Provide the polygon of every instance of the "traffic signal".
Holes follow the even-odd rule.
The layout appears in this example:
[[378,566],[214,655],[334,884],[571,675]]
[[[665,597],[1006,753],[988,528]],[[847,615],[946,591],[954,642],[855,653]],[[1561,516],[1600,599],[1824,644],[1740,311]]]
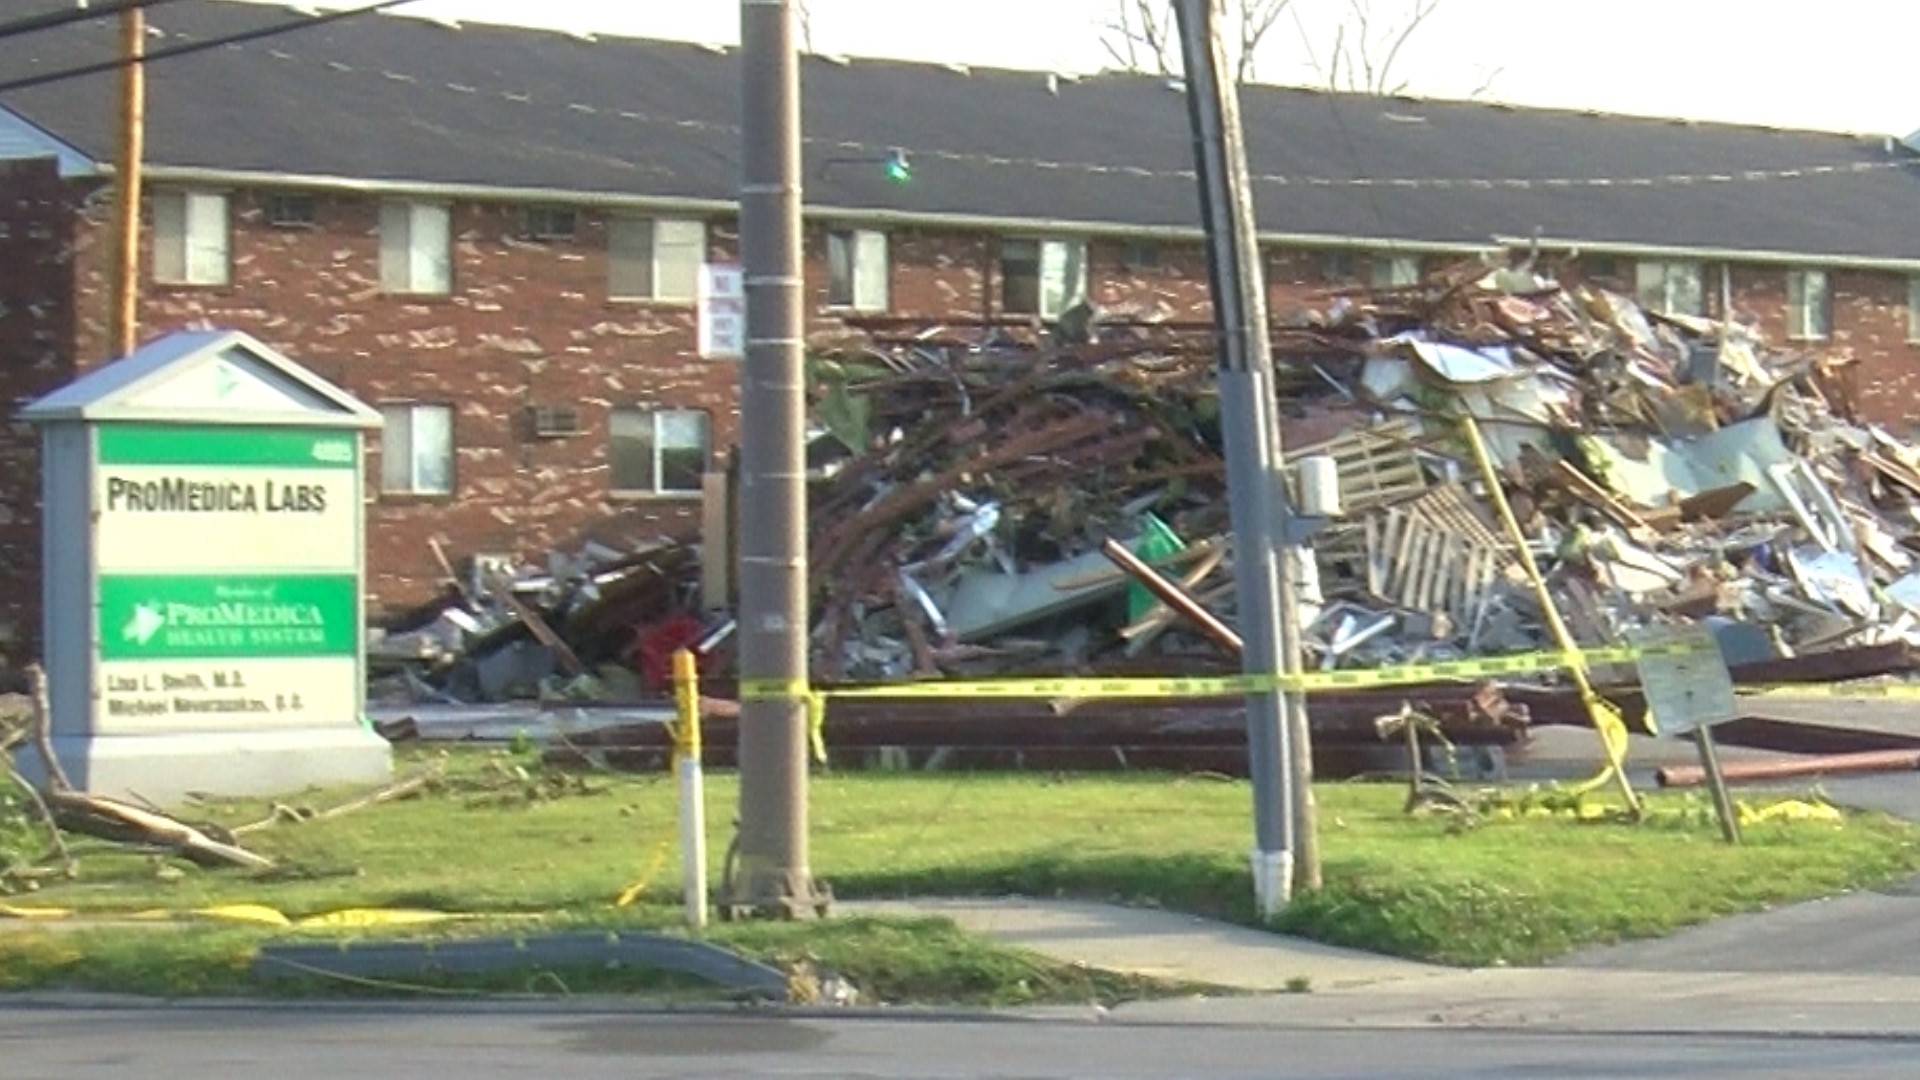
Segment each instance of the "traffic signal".
[[901,184],[909,182],[912,177],[912,168],[905,151],[898,148],[890,149],[884,160],[885,177],[892,183]]

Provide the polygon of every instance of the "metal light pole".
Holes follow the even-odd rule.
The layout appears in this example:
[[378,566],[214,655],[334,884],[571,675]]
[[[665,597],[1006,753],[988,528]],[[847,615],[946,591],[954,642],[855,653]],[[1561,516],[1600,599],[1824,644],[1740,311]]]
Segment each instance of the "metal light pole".
[[807,609],[799,75],[791,0],[741,0],[744,171],[740,202],[740,238],[746,299],[747,336],[740,394],[741,472],[739,562],[742,711],[739,735],[740,810],[736,851],[720,903],[722,914],[797,917],[824,912],[830,897],[814,882],[808,865],[807,792]]
[[[1219,0],[1178,0],[1176,7],[1186,74],[1186,90],[1210,269],[1210,288],[1220,348],[1218,373],[1244,671],[1267,676],[1300,670],[1292,577],[1280,567],[1286,511],[1266,301],[1236,87],[1222,73],[1229,70],[1219,29],[1224,19]],[[1251,857],[1256,903],[1262,918],[1275,917],[1291,899],[1298,834],[1295,801],[1300,774],[1295,755],[1306,753],[1299,696],[1270,686],[1247,695],[1250,772],[1253,788],[1256,847]]]

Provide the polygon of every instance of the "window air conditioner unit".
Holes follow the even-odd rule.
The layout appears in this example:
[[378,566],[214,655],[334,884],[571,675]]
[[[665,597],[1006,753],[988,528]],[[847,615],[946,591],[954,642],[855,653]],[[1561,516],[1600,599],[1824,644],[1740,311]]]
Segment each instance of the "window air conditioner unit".
[[582,424],[579,410],[572,406],[535,406],[530,408],[532,433],[537,438],[562,438],[581,434]]

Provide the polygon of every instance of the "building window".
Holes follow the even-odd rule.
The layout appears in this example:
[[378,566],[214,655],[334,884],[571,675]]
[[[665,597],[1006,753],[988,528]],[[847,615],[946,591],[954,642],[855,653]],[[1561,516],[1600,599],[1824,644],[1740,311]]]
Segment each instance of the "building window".
[[154,234],[154,281],[161,284],[188,285],[227,285],[230,280],[228,201],[224,194],[192,191],[156,193],[153,200]]
[[1348,282],[1358,279],[1353,252],[1344,250],[1324,251],[1320,257],[1320,275],[1325,282]]
[[1122,268],[1128,271],[1150,273],[1162,269],[1164,265],[1164,256],[1160,245],[1150,241],[1133,241],[1122,244],[1118,258]]
[[1003,284],[1002,306],[1005,314],[1036,315],[1046,319],[1056,318],[1086,298],[1087,272],[1084,243],[1074,240],[1048,239],[1007,239],[1001,243],[1001,264]]
[[380,408],[384,421],[381,437],[381,489],[388,494],[451,495],[453,488],[452,408],[446,405],[405,403],[384,405]]
[[694,220],[618,217],[611,221],[609,243],[610,250],[609,295],[614,300],[656,300],[691,303],[696,299],[701,269],[706,259],[707,242],[704,222]]
[[1794,270],[1788,272],[1788,334],[1790,338],[1802,340],[1824,340],[1829,336],[1831,328],[1831,310],[1828,274],[1821,270]]
[[446,205],[411,202],[388,202],[382,204],[380,222],[381,258],[380,264],[381,288],[388,293],[413,294],[446,294],[451,292],[451,245],[450,210]]
[[273,193],[265,196],[263,203],[263,214],[265,222],[270,226],[282,228],[302,228],[314,226],[317,220],[317,201],[312,195],[293,193]]
[[1690,262],[1640,261],[1636,266],[1635,275],[1636,297],[1642,305],[1657,312],[1675,315],[1701,316],[1706,311],[1702,264]]
[[529,206],[524,209],[523,232],[526,238],[539,241],[570,240],[576,236],[578,225],[578,213],[572,208],[549,206]]
[[1920,342],[1920,275],[1908,278],[1907,311],[1907,338],[1909,342]]
[[829,274],[828,305],[863,311],[886,311],[889,306],[889,279],[888,236],[883,232],[868,230],[846,230],[829,232],[827,249]]
[[1416,285],[1420,278],[1420,263],[1417,256],[1404,256],[1375,255],[1371,261],[1371,285],[1376,288],[1392,288]]
[[695,410],[648,410],[633,408],[614,408],[609,418],[610,485],[615,492],[630,494],[699,494],[702,489],[702,477],[708,465],[709,425],[707,413]]

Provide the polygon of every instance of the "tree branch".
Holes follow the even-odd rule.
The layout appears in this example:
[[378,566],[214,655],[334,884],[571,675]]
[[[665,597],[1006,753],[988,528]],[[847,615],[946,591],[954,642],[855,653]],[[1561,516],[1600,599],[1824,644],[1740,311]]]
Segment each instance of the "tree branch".
[[1252,82],[1256,71],[1256,58],[1259,47],[1280,18],[1291,6],[1292,0],[1241,0],[1239,11],[1240,39],[1240,50],[1237,60],[1237,77],[1240,82]]
[[1404,29],[1393,36],[1389,50],[1380,70],[1380,81],[1383,86],[1387,81],[1391,70],[1402,48],[1438,6],[1440,0],[1416,0],[1412,16]]

